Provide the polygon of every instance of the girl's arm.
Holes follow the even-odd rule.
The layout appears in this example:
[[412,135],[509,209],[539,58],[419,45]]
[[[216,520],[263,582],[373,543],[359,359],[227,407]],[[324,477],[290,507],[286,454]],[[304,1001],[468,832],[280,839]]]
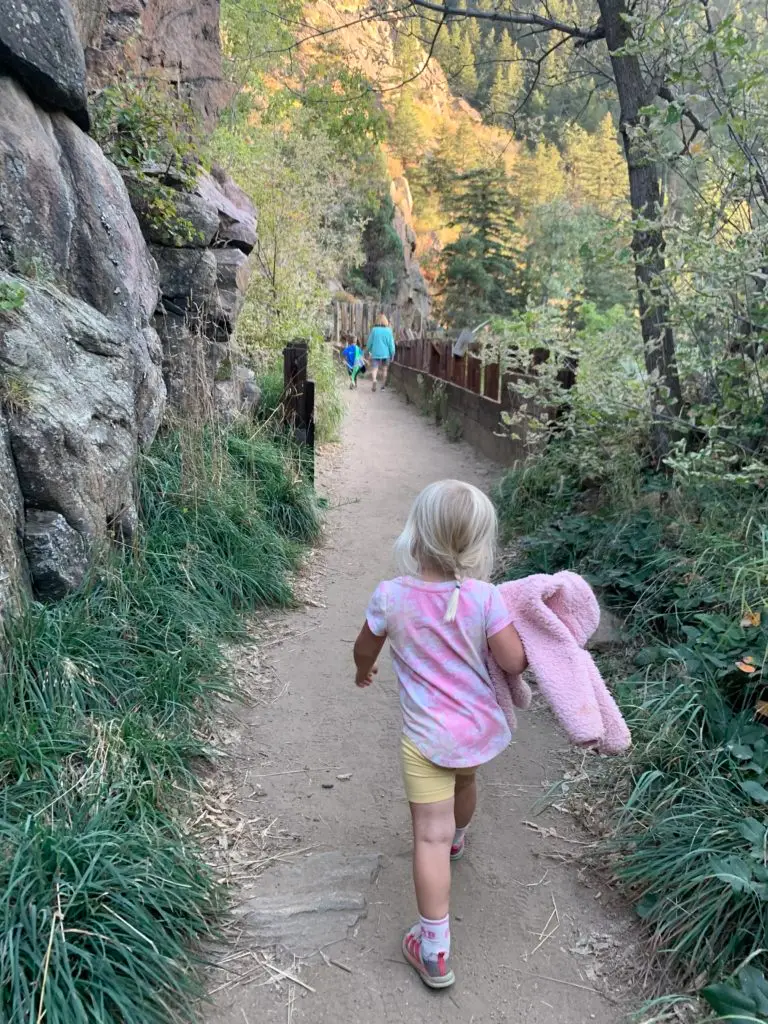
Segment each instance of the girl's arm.
[[489,648],[501,670],[511,675],[520,675],[527,668],[528,662],[526,654],[519,636],[513,625],[510,624],[488,638]]
[[386,635],[380,636],[375,635],[370,629],[367,622],[365,622],[354,645],[353,655],[357,671],[355,682],[358,687],[365,687],[371,684],[377,671],[375,664],[386,640]]

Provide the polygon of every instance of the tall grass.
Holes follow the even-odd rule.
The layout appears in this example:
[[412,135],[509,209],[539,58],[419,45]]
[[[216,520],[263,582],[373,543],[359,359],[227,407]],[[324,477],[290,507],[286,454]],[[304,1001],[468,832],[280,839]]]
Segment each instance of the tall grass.
[[211,932],[222,897],[192,837],[184,835],[178,819],[179,803],[195,784],[190,762],[207,754],[198,729],[216,695],[228,688],[219,642],[244,635],[243,614],[262,606],[290,603],[289,574],[301,549],[319,531],[318,507],[290,449],[253,431],[205,429],[169,432],[159,439],[140,467],[141,526],[135,546],[97,566],[84,590],[55,605],[30,604],[6,626],[0,688],[0,1015],[3,1022],[158,1024],[192,1019],[200,988],[194,942]]
[[598,763],[593,784],[611,794],[614,805],[611,835],[606,841],[618,881],[626,888],[649,932],[654,948],[687,984],[725,977],[751,956],[755,967],[767,967],[768,925],[768,730],[754,720],[755,701],[765,690],[762,673],[768,659],[768,553],[768,495],[759,488],[681,485],[666,481],[637,482],[635,497],[616,504],[599,491],[584,495],[570,480],[561,485],[544,459],[544,465],[508,475],[496,497],[508,537],[517,536],[518,559],[509,569],[510,576],[569,568],[583,573],[626,618],[633,650],[613,674],[617,696],[634,735],[632,755],[603,773]]

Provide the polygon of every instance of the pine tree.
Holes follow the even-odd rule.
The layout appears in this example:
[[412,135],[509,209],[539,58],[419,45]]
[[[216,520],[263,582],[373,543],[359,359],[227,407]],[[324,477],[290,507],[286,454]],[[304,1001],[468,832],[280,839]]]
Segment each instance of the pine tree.
[[617,203],[625,201],[628,185],[625,160],[619,144],[612,117],[609,112],[604,117],[595,133],[591,135],[575,124],[566,132],[566,158],[573,194],[579,202],[590,205],[605,213],[614,211]]
[[424,63],[425,55],[422,47],[417,37],[410,29],[410,25],[398,29],[393,46],[393,55],[398,69],[405,78],[409,78],[415,74]]
[[459,69],[458,58],[458,46],[459,32],[458,27],[452,27],[445,25],[439,30],[434,43],[433,55],[442,68],[450,82],[457,74]]
[[564,162],[557,147],[547,142],[540,142],[534,149],[521,152],[514,166],[512,173],[513,192],[517,198],[518,208],[523,214],[527,214],[541,203],[549,203],[566,193],[568,183]]
[[441,258],[439,281],[443,316],[447,322],[456,327],[474,326],[490,315],[506,315],[521,304],[521,264],[518,241],[519,233],[515,220],[508,178],[501,167],[484,167],[458,177],[451,205],[453,215],[451,226],[460,228],[459,238],[444,249]]
[[493,123],[510,128],[513,115],[516,110],[524,82],[522,54],[505,29],[495,48],[495,69],[488,97],[489,120]]
[[475,62],[476,58],[470,33],[466,31],[460,31],[456,48],[457,53],[456,60],[456,72],[452,84],[464,98],[471,101],[476,99],[478,88],[478,77]]
[[423,154],[427,139],[427,135],[419,117],[419,113],[414,102],[413,90],[410,86],[406,86],[399,91],[396,104],[392,112],[388,137],[393,150],[406,168],[418,164]]

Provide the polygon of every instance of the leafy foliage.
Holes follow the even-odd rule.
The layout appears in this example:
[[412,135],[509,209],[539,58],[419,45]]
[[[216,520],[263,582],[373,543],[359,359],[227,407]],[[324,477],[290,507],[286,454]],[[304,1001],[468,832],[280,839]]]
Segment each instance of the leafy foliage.
[[345,277],[345,285],[357,294],[374,297],[385,302],[393,299],[403,273],[404,259],[402,242],[393,225],[395,213],[394,204],[388,196],[377,197],[371,216],[366,221],[362,239],[366,261],[359,267],[352,268]]
[[280,90],[272,95],[266,117],[268,122],[282,123],[293,109],[301,110],[305,118],[316,121],[320,117],[326,135],[349,160],[364,157],[384,138],[386,119],[376,103],[369,83],[361,72],[343,66],[337,61],[325,61],[311,66],[305,74],[301,91]]
[[194,229],[189,222],[177,216],[174,186],[189,188],[193,186],[203,154],[201,128],[194,112],[154,78],[140,81],[129,78],[104,88],[99,92],[93,105],[93,134],[108,156],[123,172],[135,209],[153,225],[173,231],[181,243],[194,240]]
[[702,996],[711,1007],[723,1019],[731,1021],[735,1024],[751,1024],[768,1018],[768,982],[760,972],[752,967],[748,966],[739,971],[735,983],[729,984],[724,983],[707,986],[702,992]]
[[[755,702],[766,691],[762,673],[768,651],[768,630],[763,620],[765,566],[764,529],[766,506],[763,488],[742,488],[722,479],[717,486],[678,482],[659,491],[660,482],[649,477],[643,489],[637,474],[635,487],[584,494],[577,474],[552,450],[539,466],[509,475],[496,498],[508,530],[528,530],[513,575],[570,568],[583,573],[626,618],[636,646],[633,670],[617,682],[618,698],[636,739],[619,788],[614,767],[609,785],[616,801],[613,831],[606,841],[616,857],[614,871],[631,896],[658,949],[688,978],[718,978],[750,957],[762,968],[768,917],[768,877],[764,857],[768,825],[768,733],[754,721]],[[731,1005],[743,1010],[752,1004],[735,1001]],[[604,785],[598,769],[595,785]]]
[[26,291],[22,285],[16,284],[9,282],[0,282],[0,312],[12,312],[22,308],[26,297]]

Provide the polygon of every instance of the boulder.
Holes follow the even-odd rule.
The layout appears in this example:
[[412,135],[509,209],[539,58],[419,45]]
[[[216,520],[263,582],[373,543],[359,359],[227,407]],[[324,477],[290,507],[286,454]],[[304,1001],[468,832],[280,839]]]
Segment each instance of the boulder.
[[226,246],[239,248],[245,253],[250,253],[257,243],[257,215],[252,203],[248,196],[221,169],[214,169],[213,174],[202,173],[196,181],[195,192],[213,208],[217,210],[219,221],[217,236],[218,243]]
[[229,425],[238,421],[241,417],[239,390],[237,383],[231,379],[223,381],[215,381],[213,388],[213,400],[217,417],[222,423]]
[[84,131],[89,129],[89,120],[86,95],[86,74],[84,54],[78,35],[70,0],[3,0],[0,10],[0,67],[20,81],[34,100],[48,108],[64,110]]
[[105,157],[98,145],[63,114],[48,114],[34,104],[19,85],[8,77],[0,77],[0,269],[46,278],[106,316],[136,331],[150,324],[158,296],[156,275],[124,184],[116,168]]
[[205,338],[205,359],[208,377],[211,381],[231,379],[230,363],[231,355],[231,348],[228,342],[223,342],[209,338]]
[[8,430],[2,415],[0,417],[0,622],[7,612],[15,608],[26,574],[26,565],[23,552],[23,542],[24,504],[11,452]]
[[232,330],[243,305],[252,270],[249,259],[242,250],[234,248],[214,249],[216,268],[217,296],[215,311],[215,319],[227,329]]
[[214,407],[220,419],[227,424],[245,418],[249,418],[254,415],[261,401],[261,390],[255,382],[255,374],[250,368],[240,365],[233,365],[227,379],[217,379],[214,384]]
[[175,216],[159,224],[152,217],[147,217],[143,210],[134,206],[145,237],[149,242],[164,246],[183,248],[205,248],[211,245],[219,229],[219,213],[208,201],[197,195],[176,192],[173,197],[175,208]]
[[[29,551],[41,592],[56,596],[78,584],[92,551],[116,535],[124,535],[136,518],[134,483],[137,452],[153,440],[166,406],[160,342],[151,320],[158,302],[157,267],[150,257],[122,179],[97,145],[67,115],[38,107],[14,79],[0,75],[0,278],[26,291],[22,306],[0,320],[0,383],[13,381],[12,395],[6,394],[0,419],[0,481],[11,516],[0,528],[0,560],[16,586],[23,586],[27,577],[24,547]],[[25,530],[20,509],[27,508],[28,524]]]
[[14,376],[20,396],[4,410],[15,471],[27,510],[53,511],[63,516],[69,526],[87,539],[90,545],[110,536],[111,525],[135,507],[134,478],[137,450],[155,436],[164,410],[165,394],[159,362],[159,340],[154,330],[135,331],[50,285],[25,284],[27,292],[24,304],[0,335],[0,376]]
[[167,299],[182,309],[197,308],[201,310],[214,304],[217,282],[217,259],[214,251],[194,249],[177,249],[160,246],[150,246],[151,252],[158,264],[160,289],[163,299]]
[[207,339],[198,331],[191,330],[186,316],[164,313],[156,317],[157,330],[162,342],[163,358],[163,373],[169,404],[176,411],[189,416],[199,415],[207,409],[211,400],[212,379],[206,360]]
[[37,597],[44,600],[58,600],[78,588],[85,578],[89,567],[89,551],[84,537],[69,525],[63,516],[55,512],[31,510],[27,516],[24,537],[24,545],[34,592]]
[[239,385],[239,399],[241,412],[249,416],[253,415],[257,410],[261,400],[261,390],[255,381],[255,373],[247,367],[235,366],[233,372],[233,378]]

